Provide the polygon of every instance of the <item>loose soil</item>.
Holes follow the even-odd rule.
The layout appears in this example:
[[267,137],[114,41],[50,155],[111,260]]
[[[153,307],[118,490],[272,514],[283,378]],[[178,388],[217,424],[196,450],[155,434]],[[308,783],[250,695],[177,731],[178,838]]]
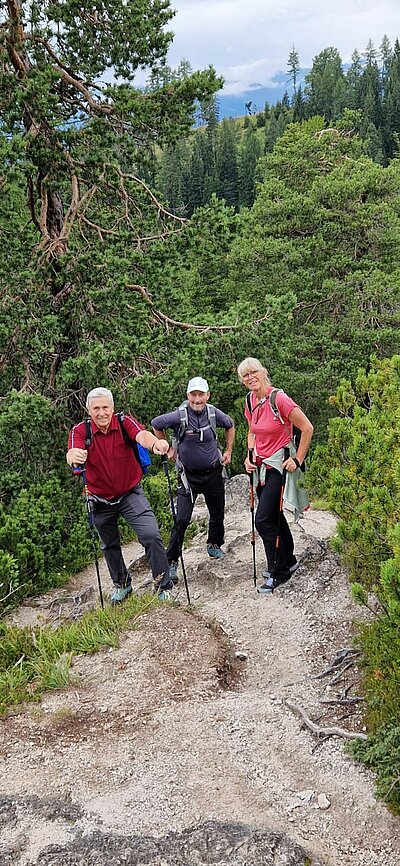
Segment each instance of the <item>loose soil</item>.
[[[154,607],[123,635],[118,648],[75,658],[70,688],[45,694],[40,704],[18,709],[1,720],[0,866],[118,866],[123,864],[161,866],[210,863],[253,866],[400,866],[399,821],[375,800],[373,775],[348,754],[345,738],[315,736],[292,709],[294,704],[321,728],[336,726],[349,732],[363,732],[362,703],[331,703],[359,696],[358,657],[352,654],[325,675],[340,650],[351,650],[356,621],[366,615],[351,601],[347,578],[328,542],[336,526],[332,514],[311,509],[293,529],[300,568],[289,583],[265,598],[254,591],[249,509],[245,476],[238,476],[227,484],[226,557],[217,562],[207,557],[204,503],[195,507],[199,530],[184,554],[193,608],[188,609],[182,578],[174,593],[175,604]],[[77,576],[62,590],[55,590],[15,610],[9,620],[20,625],[61,622],[98,603],[95,570],[91,568]],[[137,591],[141,592],[148,579],[138,544],[124,549]],[[256,545],[258,577],[265,565],[260,539]],[[102,586],[110,588],[105,565],[101,562]]]

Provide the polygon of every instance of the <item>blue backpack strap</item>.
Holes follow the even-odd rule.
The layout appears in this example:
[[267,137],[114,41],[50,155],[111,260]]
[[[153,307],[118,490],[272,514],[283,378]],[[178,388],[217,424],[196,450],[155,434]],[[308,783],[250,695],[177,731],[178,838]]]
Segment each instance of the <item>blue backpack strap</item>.
[[126,443],[130,445],[134,453],[136,461],[138,462],[143,473],[146,474],[151,463],[151,460],[148,449],[131,439],[124,425],[124,412],[118,412],[117,415],[123,437]]

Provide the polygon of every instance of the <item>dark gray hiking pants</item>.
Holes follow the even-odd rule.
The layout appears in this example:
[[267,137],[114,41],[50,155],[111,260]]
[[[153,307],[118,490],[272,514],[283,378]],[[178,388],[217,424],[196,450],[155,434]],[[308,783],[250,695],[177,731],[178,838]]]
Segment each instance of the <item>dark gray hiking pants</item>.
[[190,523],[195,502],[198,495],[203,494],[209,513],[209,521],[207,543],[219,546],[223,545],[224,537],[225,488],[222,473],[222,466],[218,461],[218,464],[206,470],[193,471],[186,469],[186,476],[190,489],[186,490],[180,478],[177,493],[177,526],[173,526],[167,550],[168,562],[177,562],[182,548],[185,533]]
[[120,536],[118,525],[118,518],[121,514],[128,524],[135,532],[140,543],[144,546],[148,561],[154,578],[168,571],[168,561],[155,516],[145,495],[141,485],[137,485],[132,491],[128,493],[117,503],[111,504],[95,501],[93,517],[95,527],[98,533],[111,578],[114,584],[120,586],[127,586],[132,582],[122,555]]

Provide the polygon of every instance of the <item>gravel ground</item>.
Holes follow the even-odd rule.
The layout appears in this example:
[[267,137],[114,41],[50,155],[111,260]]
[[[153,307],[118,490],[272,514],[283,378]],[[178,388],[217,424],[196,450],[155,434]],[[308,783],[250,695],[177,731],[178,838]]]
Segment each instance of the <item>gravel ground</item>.
[[[362,704],[332,704],[339,699],[358,696],[358,657],[351,653],[354,621],[365,615],[350,599],[346,576],[328,544],[336,523],[329,513],[310,510],[293,530],[301,567],[288,584],[266,598],[254,592],[246,479],[239,475],[227,487],[226,558],[214,562],[206,556],[203,505],[195,507],[200,529],[184,555],[193,607],[188,611],[182,578],[175,592],[176,606],[162,605],[141,618],[135,629],[124,635],[118,648],[75,659],[72,685],[64,691],[46,693],[40,703],[1,719],[0,866],[116,866],[120,864],[163,866],[210,863],[243,866],[400,866],[399,823],[374,797],[374,777],[348,754],[343,736],[319,737],[301,722],[300,711],[320,728],[338,727],[350,734],[363,733]],[[94,568],[77,576],[64,591],[55,591],[16,610],[10,619],[19,625],[59,621],[97,602]],[[139,561],[140,549],[134,543],[126,548],[127,560]],[[138,590],[146,581],[147,573],[138,567],[133,577]],[[262,545],[257,541],[257,566],[260,577],[263,564]],[[109,582],[102,562],[104,587]]]

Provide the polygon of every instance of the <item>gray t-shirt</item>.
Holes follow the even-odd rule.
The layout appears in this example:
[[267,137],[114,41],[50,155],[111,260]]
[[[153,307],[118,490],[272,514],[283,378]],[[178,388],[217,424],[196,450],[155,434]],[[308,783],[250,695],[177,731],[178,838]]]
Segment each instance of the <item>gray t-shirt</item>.
[[[206,407],[200,412],[196,412],[187,404],[188,426],[186,433],[178,448],[179,458],[186,469],[195,471],[209,468],[218,461],[220,457],[217,443],[212,429],[209,424],[209,419]],[[151,425],[158,431],[171,428],[175,437],[181,424],[179,408],[171,412],[158,416],[151,421]],[[217,427],[230,430],[234,425],[234,421],[230,416],[215,407],[215,418]]]

